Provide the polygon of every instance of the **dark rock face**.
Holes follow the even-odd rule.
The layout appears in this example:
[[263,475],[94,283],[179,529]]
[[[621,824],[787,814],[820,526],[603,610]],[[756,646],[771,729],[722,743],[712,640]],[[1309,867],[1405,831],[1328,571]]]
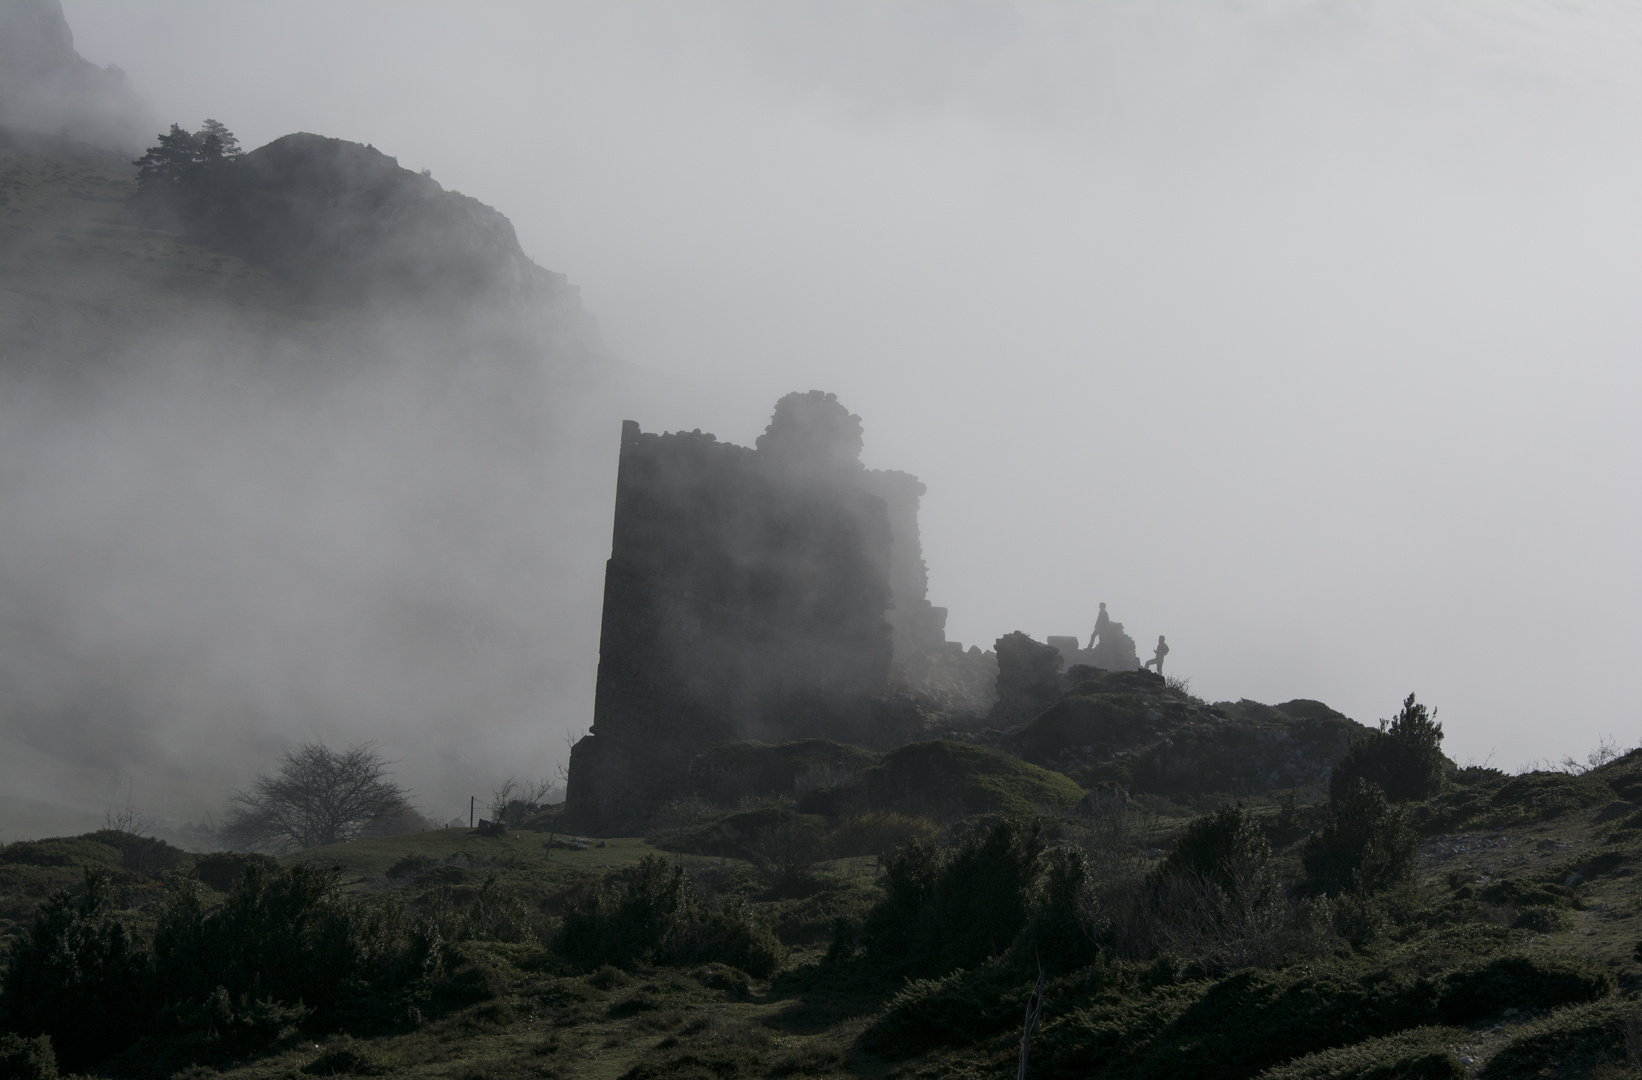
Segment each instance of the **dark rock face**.
[[943,641],[944,611],[928,605],[915,519],[922,485],[905,473],[867,471],[860,463],[861,426],[833,396],[816,391],[784,397],[756,448],[735,447],[698,432],[654,435],[624,423],[618,476],[612,555],[607,568],[593,730],[572,750],[566,812],[590,829],[641,819],[652,807],[689,791],[691,760],[721,742],[747,738],[776,742],[820,737],[870,747],[891,747],[919,736],[923,706],[893,692],[905,666],[934,666],[921,645],[965,661]]
[[578,304],[577,290],[560,274],[543,269],[525,255],[506,216],[470,197],[447,190],[429,176],[410,171],[371,146],[299,132],[280,138],[229,163],[222,176],[189,209],[189,225],[208,241],[270,271],[315,298],[349,303],[382,299],[545,306]]
[[150,125],[143,109],[119,69],[98,67],[81,57],[74,48],[72,35],[59,0],[0,0],[0,127],[64,138],[131,153]]
[[1220,794],[1234,796],[1292,788],[1319,791],[1326,787],[1330,771],[1345,754],[1352,736],[1369,730],[1319,702],[1299,700],[1274,707],[1248,701],[1207,706],[1170,690],[1161,676],[1141,669],[1096,675],[1077,684],[1008,740],[1008,747],[1028,761],[1063,772],[1088,787],[1111,782],[1130,792],[1186,797]]

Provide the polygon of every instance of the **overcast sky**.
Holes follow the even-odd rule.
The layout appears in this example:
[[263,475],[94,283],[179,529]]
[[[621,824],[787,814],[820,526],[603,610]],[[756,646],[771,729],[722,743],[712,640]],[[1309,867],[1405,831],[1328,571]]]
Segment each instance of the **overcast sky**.
[[1637,744],[1638,564],[1638,290],[1642,283],[1642,9],[1624,3],[816,4],[188,3],[64,0],[81,54],[122,67],[164,120],[222,119],[251,147],[297,129],[366,142],[505,212],[538,262],[569,274],[621,359],[716,385],[705,405],[635,416],[647,430],[700,427],[750,443],[783,391],[827,388],[865,418],[868,464],[912,470],[929,485],[922,519],[933,602],[950,607],[949,637],[987,645],[1004,631],[1087,634],[1101,599],[1143,647],[1168,634],[1171,668],[1208,699],[1317,697],[1366,722],[1391,714],[1409,690],[1440,708],[1452,756],[1509,766],[1586,751],[1604,734]]

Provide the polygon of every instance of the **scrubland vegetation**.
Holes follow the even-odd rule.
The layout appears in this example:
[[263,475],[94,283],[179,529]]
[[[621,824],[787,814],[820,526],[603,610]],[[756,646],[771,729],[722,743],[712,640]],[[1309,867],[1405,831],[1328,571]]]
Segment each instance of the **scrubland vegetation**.
[[[1440,728],[1412,698],[1381,730],[1364,729],[1322,792],[1267,794],[1200,813],[1167,798],[1111,796],[1029,812],[967,812],[966,783],[1009,803],[1045,785],[1031,773],[1003,793],[992,751],[934,752],[969,766],[880,791],[849,771],[798,794],[688,799],[665,808],[647,839],[577,837],[550,807],[498,836],[456,828],[355,841],[283,855],[192,855],[125,829],[0,848],[0,911],[5,933],[0,1076],[297,1076],[329,1075],[702,1077],[1007,1075],[1018,1066],[1026,1008],[1041,994],[1042,1018],[1030,1034],[1030,1077],[1507,1077],[1635,1075],[1642,903],[1631,876],[1642,855],[1642,750],[1589,767],[1521,774],[1454,766],[1440,755]],[[780,759],[801,751],[744,744],[739,757]]]

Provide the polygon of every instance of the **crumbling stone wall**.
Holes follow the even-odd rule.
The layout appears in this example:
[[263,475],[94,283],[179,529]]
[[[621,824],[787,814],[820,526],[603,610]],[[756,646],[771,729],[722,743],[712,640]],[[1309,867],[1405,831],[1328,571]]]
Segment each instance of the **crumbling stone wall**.
[[752,449],[728,444],[702,433],[646,434],[630,421],[623,424],[611,556],[607,565],[593,731],[572,749],[566,809],[584,828],[613,827],[639,819],[652,807],[689,791],[689,766],[695,757],[725,740],[827,738],[867,746],[888,746],[912,737],[905,705],[888,699],[896,671],[919,666],[926,650],[952,653],[944,639],[944,610],[929,605],[917,529],[917,503],[925,487],[909,474],[866,470],[860,462],[861,424],[831,395],[815,391],[783,397],[767,430]]
[[1016,631],[996,639],[995,646],[998,667],[997,682],[997,700],[990,715],[994,723],[1006,727],[1032,719],[1051,705],[1063,690],[1062,681],[1063,657],[1057,648],[1036,641],[1022,631]]

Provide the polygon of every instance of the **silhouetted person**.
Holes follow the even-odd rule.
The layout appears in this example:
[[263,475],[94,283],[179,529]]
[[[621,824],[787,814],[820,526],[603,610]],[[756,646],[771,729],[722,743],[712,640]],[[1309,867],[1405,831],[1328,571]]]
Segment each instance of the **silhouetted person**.
[[1160,634],[1154,654],[1154,658],[1145,662],[1144,667],[1149,668],[1155,667],[1157,673],[1161,675],[1164,660],[1170,649],[1166,643],[1164,635]]
[[1094,629],[1089,642],[1088,649],[1093,650],[1097,641],[1111,624],[1106,608],[1106,603],[1101,601]]

